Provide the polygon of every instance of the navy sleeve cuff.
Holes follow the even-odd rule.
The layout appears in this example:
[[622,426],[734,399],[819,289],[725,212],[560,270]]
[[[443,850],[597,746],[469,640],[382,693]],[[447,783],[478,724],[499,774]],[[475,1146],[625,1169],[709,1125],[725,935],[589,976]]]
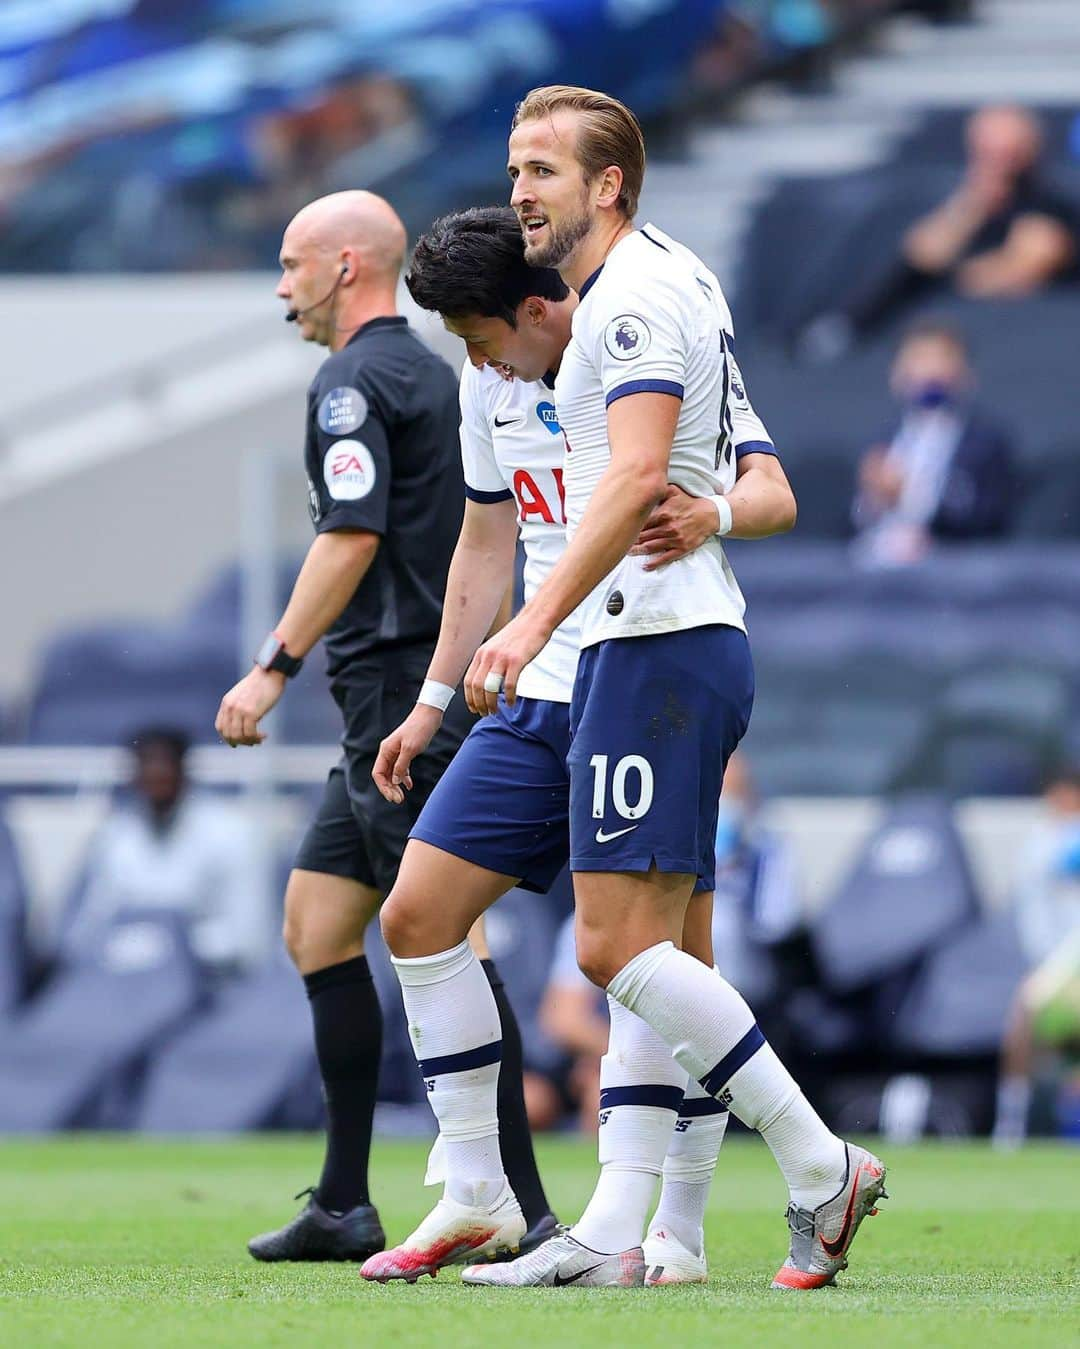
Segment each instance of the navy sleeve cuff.
[[658,393],[667,394],[682,399],[684,395],[684,386],[676,382],[658,379],[644,379],[631,381],[618,386],[609,392],[606,397],[606,406],[610,407],[612,403],[624,397],[639,393]]
[[513,499],[513,493],[508,489],[496,491],[481,491],[465,484],[465,495],[470,500],[482,504],[492,504]]
[[748,441],[735,446],[735,454],[737,460],[747,455],[756,453],[773,455],[779,457],[774,445],[767,441]]

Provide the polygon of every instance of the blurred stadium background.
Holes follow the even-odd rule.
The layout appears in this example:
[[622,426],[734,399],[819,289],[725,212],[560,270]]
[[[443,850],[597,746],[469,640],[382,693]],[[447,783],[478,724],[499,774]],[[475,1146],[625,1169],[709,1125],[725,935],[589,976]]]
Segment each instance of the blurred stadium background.
[[[276,949],[281,886],[299,830],[336,751],[337,716],[314,655],[257,752],[234,753],[213,742],[219,696],[248,665],[309,536],[301,452],[304,392],[321,354],[298,345],[273,296],[279,234],[296,207],[324,191],[364,185],[388,196],[415,235],[438,213],[507,196],[501,158],[513,104],[529,87],[557,80],[601,87],[626,100],[644,119],[651,154],[642,214],[694,248],[725,283],[737,323],[741,366],[800,497],[800,524],[790,538],[731,547],[746,597],[760,689],[745,758],[763,798],[760,825],[788,847],[799,913],[779,938],[741,920],[745,983],[834,1124],[910,1136],[988,1131],[1002,1028],[1026,965],[1013,914],[1046,780],[1080,755],[1080,442],[1075,405],[1080,289],[1069,280],[1021,300],[933,295],[836,350],[804,342],[808,320],[889,257],[904,229],[947,195],[964,170],[964,119],[984,103],[1011,101],[1040,112],[1054,189],[1080,209],[1080,12],[1074,0],[486,0],[11,0],[0,8],[0,289],[8,320],[0,436],[0,547],[5,655],[0,667],[0,1131],[112,1126],[170,1130],[316,1126],[320,1113],[303,989]],[[945,317],[968,335],[984,407],[1011,429],[1017,464],[1008,522],[997,538],[940,542],[910,566],[861,566],[850,533],[859,457],[889,422],[888,372],[899,334],[914,315]],[[71,943],[95,833],[130,775],[124,747],[145,723],[176,725],[192,736],[191,776],[255,831],[249,873],[261,916],[262,957],[227,979],[194,962],[182,917],[124,911],[92,940]],[[556,929],[569,904],[564,890],[547,902],[515,893],[491,918],[491,944],[542,1061],[538,1007]],[[387,1033],[383,1127],[400,1131],[429,1124],[401,1021]],[[1057,1058],[1042,1127],[1080,1134],[1080,1091]],[[430,342],[458,364],[463,352],[403,295],[403,306]],[[841,939],[853,917],[879,937],[854,949]],[[387,1008],[399,1001],[385,958],[375,955]],[[1080,864],[1058,877],[1077,900]]]

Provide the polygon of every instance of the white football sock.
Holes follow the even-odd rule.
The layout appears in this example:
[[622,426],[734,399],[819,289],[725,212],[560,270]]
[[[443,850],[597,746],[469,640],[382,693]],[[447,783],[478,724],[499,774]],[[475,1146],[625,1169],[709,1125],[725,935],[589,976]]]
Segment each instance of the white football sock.
[[663,1167],[663,1186],[658,1206],[649,1225],[649,1232],[665,1231],[676,1237],[687,1249],[698,1255],[702,1254],[704,1239],[704,1216],[713,1176],[729,1118],[727,1106],[713,1098],[691,1078],[688,1086]]
[[598,1148],[601,1174],[585,1212],[572,1229],[573,1237],[597,1252],[612,1253],[640,1246],[647,1214],[652,1204],[686,1083],[686,1072],[674,1061],[669,1046],[643,1021],[609,998],[611,1021],[608,1052],[601,1060]]
[[608,987],[609,994],[647,1021],[672,1048],[676,1060],[711,1094],[726,1103],[744,1123],[762,1133],[785,1177],[794,1203],[811,1210],[835,1195],[847,1173],[845,1144],[827,1129],[762,1035],[744,998],[715,971],[665,941],[639,954],[622,969]]
[[483,1205],[493,1202],[505,1180],[498,1140],[497,1092],[501,1049],[499,1013],[486,976],[467,940],[456,947],[427,957],[391,959],[399,978],[412,1043],[445,1146],[446,1194],[461,1203]]

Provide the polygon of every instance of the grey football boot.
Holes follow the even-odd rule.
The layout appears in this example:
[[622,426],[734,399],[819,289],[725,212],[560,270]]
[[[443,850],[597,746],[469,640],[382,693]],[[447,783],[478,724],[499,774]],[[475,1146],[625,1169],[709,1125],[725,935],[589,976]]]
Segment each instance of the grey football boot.
[[509,1287],[638,1287],[644,1284],[645,1263],[641,1246],[613,1254],[595,1252],[574,1239],[566,1229],[562,1230],[528,1253],[506,1263],[490,1265],[471,1265],[462,1272],[462,1282],[474,1286]]
[[851,1144],[845,1144],[847,1164],[845,1179],[837,1194],[813,1211],[790,1204],[787,1213],[791,1239],[789,1256],[773,1279],[772,1288],[788,1290],[810,1290],[832,1284],[837,1274],[848,1266],[847,1253],[864,1218],[876,1214],[878,1202],[888,1197],[884,1187],[886,1170],[882,1162],[866,1150]]

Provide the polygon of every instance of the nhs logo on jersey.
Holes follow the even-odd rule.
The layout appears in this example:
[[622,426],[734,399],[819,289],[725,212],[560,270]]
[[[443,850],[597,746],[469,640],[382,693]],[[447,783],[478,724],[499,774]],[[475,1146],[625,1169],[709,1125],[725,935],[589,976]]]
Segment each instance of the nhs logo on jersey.
[[542,402],[536,405],[536,414],[541,422],[551,435],[556,436],[561,435],[561,428],[558,420],[555,406],[549,402]]

